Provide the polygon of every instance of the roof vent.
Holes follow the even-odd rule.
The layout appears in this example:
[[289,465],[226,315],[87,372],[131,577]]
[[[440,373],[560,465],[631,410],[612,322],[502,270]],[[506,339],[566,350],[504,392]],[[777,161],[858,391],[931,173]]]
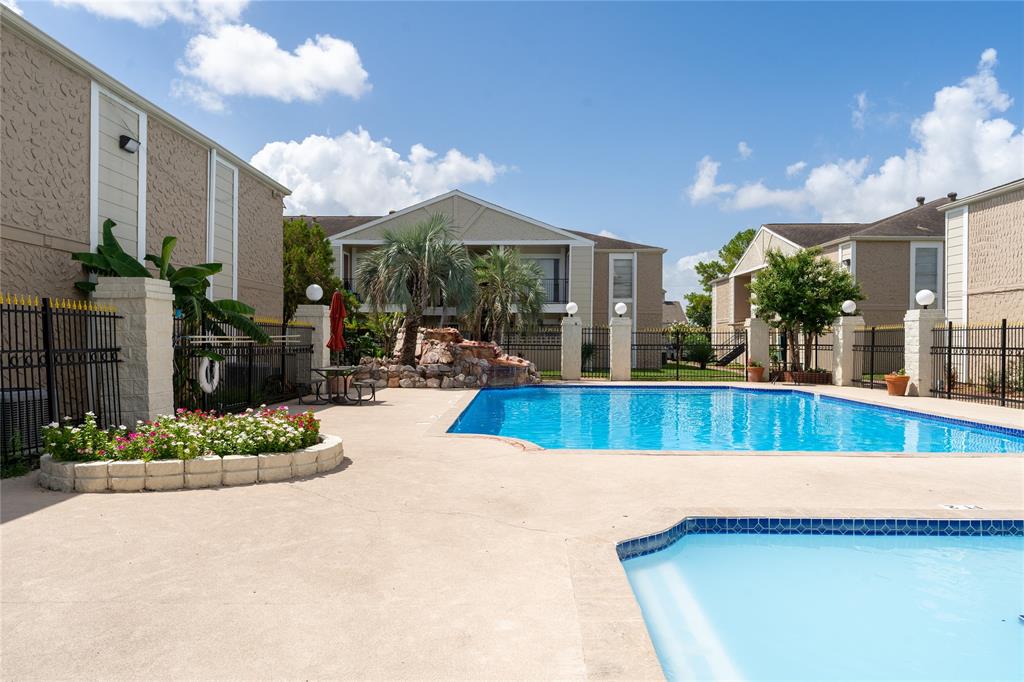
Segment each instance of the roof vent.
[[955,192],[951,192],[947,194],[947,198],[951,201],[955,201],[957,197],[957,193]]
[[917,206],[923,206],[925,202],[925,197],[924,196],[920,196],[916,197]]
[[396,210],[392,210],[394,209],[388,211],[388,215],[392,215],[392,214],[396,213]]

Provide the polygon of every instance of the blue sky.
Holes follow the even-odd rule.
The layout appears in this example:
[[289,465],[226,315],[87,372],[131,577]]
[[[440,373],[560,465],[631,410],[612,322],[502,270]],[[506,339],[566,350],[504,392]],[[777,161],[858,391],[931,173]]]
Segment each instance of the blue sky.
[[145,96],[296,189],[295,207],[309,213],[378,213],[455,187],[557,226],[600,232],[666,247],[666,287],[673,298],[694,287],[692,263],[746,226],[790,220],[869,220],[910,206],[918,193],[933,198],[955,189],[961,195],[1024,175],[1021,98],[1024,94],[1024,3],[561,3],[354,3],[167,0],[148,4],[63,0],[59,3],[18,1],[24,17]]

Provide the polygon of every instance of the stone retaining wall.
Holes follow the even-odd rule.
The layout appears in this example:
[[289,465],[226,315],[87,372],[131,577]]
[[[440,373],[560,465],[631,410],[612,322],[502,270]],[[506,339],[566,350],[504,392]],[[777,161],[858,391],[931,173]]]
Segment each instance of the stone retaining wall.
[[214,455],[188,460],[65,462],[54,461],[49,453],[40,458],[39,484],[47,489],[65,492],[93,493],[98,492],[135,492],[145,490],[171,490],[243,485],[286,480],[329,471],[337,467],[344,457],[342,440],[338,436],[324,435],[322,441],[314,446],[290,453],[272,453],[257,455],[229,455],[222,458]]

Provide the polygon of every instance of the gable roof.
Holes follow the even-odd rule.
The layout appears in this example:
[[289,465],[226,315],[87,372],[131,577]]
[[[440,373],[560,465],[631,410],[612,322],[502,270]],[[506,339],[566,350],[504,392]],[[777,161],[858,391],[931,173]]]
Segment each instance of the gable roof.
[[624,240],[607,236],[575,230],[567,230],[572,233],[593,241],[596,250],[656,250],[664,252],[664,248]]
[[859,223],[769,223],[761,226],[800,247],[808,248],[850,235],[863,226]]
[[305,220],[307,223],[314,222],[320,225],[323,229],[327,238],[378,219],[383,216],[315,216],[299,215],[297,216],[284,216],[284,220],[290,220],[298,218]]

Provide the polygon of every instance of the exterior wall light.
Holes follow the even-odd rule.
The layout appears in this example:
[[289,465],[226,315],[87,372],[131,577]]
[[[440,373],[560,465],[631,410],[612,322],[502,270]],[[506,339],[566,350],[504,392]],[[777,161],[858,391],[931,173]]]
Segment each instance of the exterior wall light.
[[135,154],[139,149],[140,145],[139,141],[127,135],[122,134],[119,138],[119,147],[129,153]]
[[565,307],[566,313],[571,317],[578,312],[578,305],[574,302],[568,302]]
[[857,305],[855,301],[847,299],[843,302],[841,306],[842,312],[848,315],[852,315],[856,311]]
[[925,309],[927,309],[929,305],[933,304],[935,300],[935,293],[927,289],[922,289],[915,294],[915,301]]
[[614,306],[614,310],[617,315],[621,317],[626,313],[627,309],[626,304],[620,301]]
[[313,283],[306,288],[305,292],[306,298],[315,303],[321,299],[323,295],[323,290],[320,285]]

